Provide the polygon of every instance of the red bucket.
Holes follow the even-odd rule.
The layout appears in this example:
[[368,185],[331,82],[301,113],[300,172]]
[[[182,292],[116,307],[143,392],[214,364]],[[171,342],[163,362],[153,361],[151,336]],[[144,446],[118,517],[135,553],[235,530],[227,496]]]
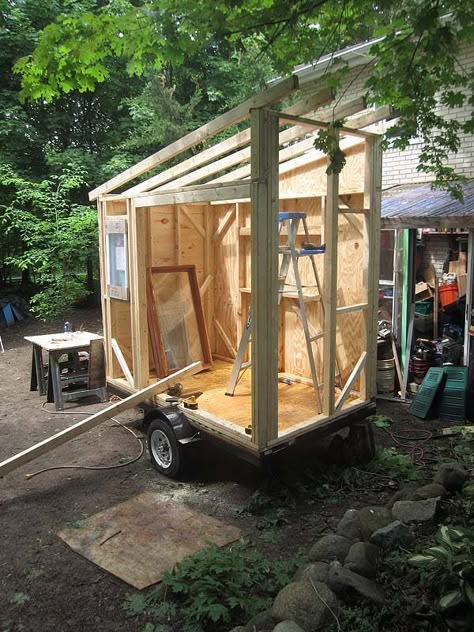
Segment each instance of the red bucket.
[[441,306],[444,307],[449,305],[457,301],[459,292],[457,283],[456,282],[452,283],[447,283],[439,286],[439,291]]

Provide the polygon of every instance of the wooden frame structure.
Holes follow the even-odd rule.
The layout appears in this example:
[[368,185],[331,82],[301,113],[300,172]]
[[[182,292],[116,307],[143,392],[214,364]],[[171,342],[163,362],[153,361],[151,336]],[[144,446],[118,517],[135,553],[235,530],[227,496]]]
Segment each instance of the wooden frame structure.
[[[162,327],[158,313],[156,302],[153,295],[153,275],[185,274],[189,283],[188,287],[193,308],[192,315],[195,319],[195,323],[200,347],[199,354],[203,361],[203,368],[209,368],[212,364],[212,355],[208,339],[196,269],[194,265],[177,265],[173,266],[148,267],[147,288],[148,324],[150,335],[150,339],[156,374],[161,378],[172,372],[168,364],[164,348]],[[175,322],[178,315],[173,312]],[[184,362],[185,366],[192,362]]]
[[[294,74],[113,178],[90,193],[90,200],[97,200],[99,214],[102,279],[106,278],[105,224],[111,217],[125,221],[128,231],[129,302],[108,296],[106,283],[102,282],[104,328],[108,382],[122,392],[134,392],[160,377],[149,341],[158,332],[150,331],[149,270],[156,267],[195,266],[203,308],[201,326],[208,330],[213,366],[183,382],[186,389],[203,391],[198,410],[185,410],[186,417],[198,428],[256,453],[263,453],[369,405],[375,396],[376,324],[378,301],[378,248],[380,224],[381,154],[379,138],[370,127],[392,115],[387,107],[367,110],[362,99],[333,104],[333,91],[305,78],[304,90],[300,89],[298,77]],[[296,303],[289,298],[278,299],[279,248],[285,235],[278,227],[278,211],[305,212],[313,241],[325,244],[325,253],[318,256],[318,272],[323,281],[322,296],[311,295],[307,308],[322,390],[323,412],[318,414],[308,374],[308,360]],[[340,117],[347,120],[338,133],[348,162],[340,174],[326,175],[328,157],[313,148],[315,134]],[[252,311],[251,367],[238,383],[234,398],[225,397],[225,388],[251,303]],[[192,156],[185,152],[246,119],[250,124],[246,128]],[[163,169],[142,182],[126,185],[157,166]],[[296,97],[291,106],[277,112],[276,104],[289,97]],[[164,169],[160,165],[185,153],[183,161]],[[302,260],[300,273],[304,284],[308,277]],[[154,403],[165,406],[165,397],[157,396]]]

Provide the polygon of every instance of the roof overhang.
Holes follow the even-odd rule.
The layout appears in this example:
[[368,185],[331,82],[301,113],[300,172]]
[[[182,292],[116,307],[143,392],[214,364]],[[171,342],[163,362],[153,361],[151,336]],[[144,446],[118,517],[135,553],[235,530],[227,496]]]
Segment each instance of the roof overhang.
[[474,180],[471,180],[462,185],[464,201],[454,199],[448,191],[433,188],[431,183],[412,185],[402,185],[383,191],[381,218],[381,224],[383,228],[474,228]]

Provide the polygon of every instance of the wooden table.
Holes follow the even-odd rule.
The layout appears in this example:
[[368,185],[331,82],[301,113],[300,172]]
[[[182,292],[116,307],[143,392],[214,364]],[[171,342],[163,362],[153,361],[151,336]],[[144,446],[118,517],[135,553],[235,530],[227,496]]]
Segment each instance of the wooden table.
[[45,395],[47,391],[48,381],[45,375],[45,368],[43,360],[43,349],[49,354],[49,375],[51,380],[56,410],[64,410],[64,400],[69,398],[62,392],[60,367],[59,362],[60,357],[65,354],[74,354],[77,360],[79,351],[88,351],[92,340],[103,339],[103,336],[83,331],[78,332],[52,334],[35,336],[25,336],[26,340],[33,344],[31,383],[31,390],[39,389],[39,395]]

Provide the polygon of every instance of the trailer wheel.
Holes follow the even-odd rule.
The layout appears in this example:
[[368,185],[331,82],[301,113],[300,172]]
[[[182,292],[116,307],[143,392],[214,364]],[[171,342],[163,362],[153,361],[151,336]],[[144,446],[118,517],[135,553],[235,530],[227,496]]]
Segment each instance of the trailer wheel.
[[174,478],[178,476],[181,470],[182,462],[180,446],[172,429],[164,420],[156,419],[150,423],[148,430],[147,441],[151,462],[155,468],[161,473],[169,477]]

